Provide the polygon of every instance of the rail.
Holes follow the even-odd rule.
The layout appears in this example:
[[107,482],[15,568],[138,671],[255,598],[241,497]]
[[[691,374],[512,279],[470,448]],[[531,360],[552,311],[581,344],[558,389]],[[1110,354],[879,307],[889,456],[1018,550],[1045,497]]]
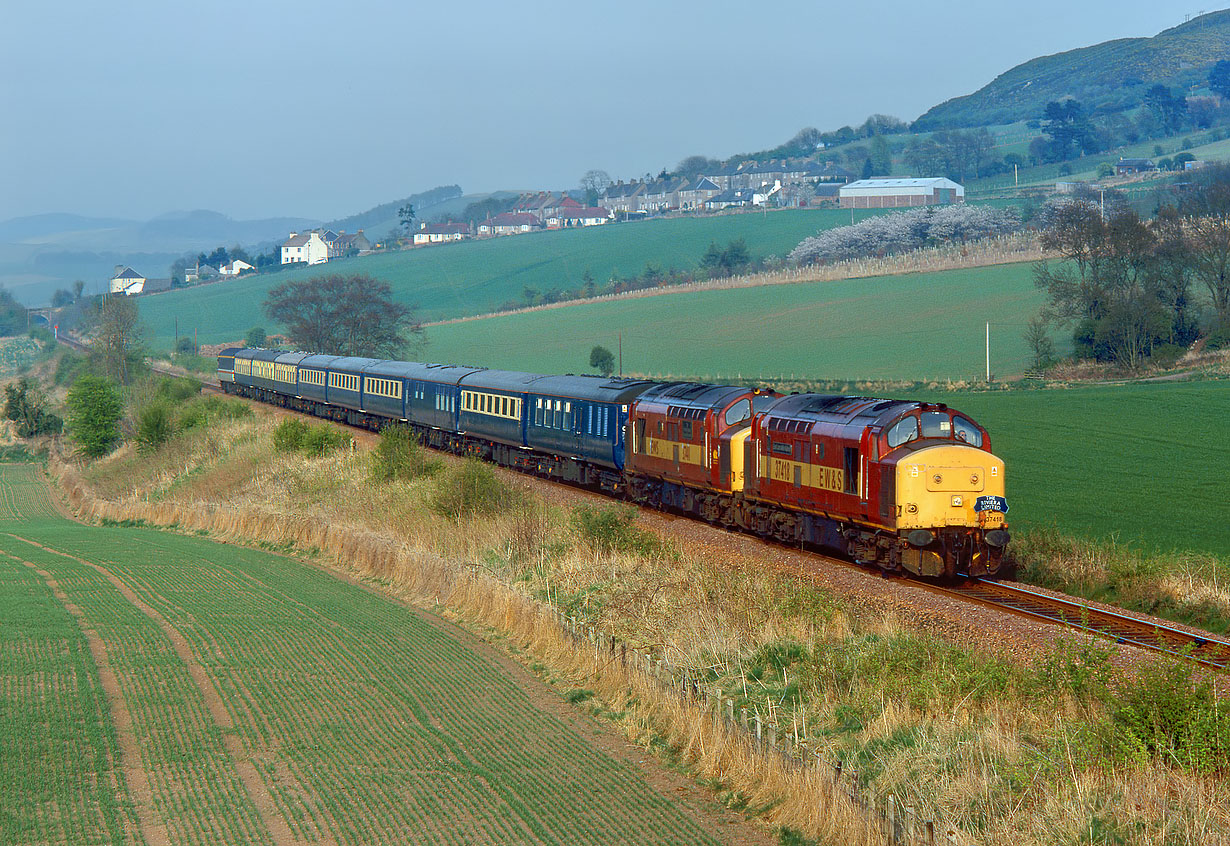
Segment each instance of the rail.
[[1041,619],[1110,639],[1117,642],[1190,660],[1209,667],[1225,671],[1230,664],[1230,642],[1205,633],[1194,633],[1152,620],[1143,620],[1126,614],[1095,607],[1073,600],[1058,597],[1018,585],[972,578],[963,584],[937,587],[942,592],[1037,619]]

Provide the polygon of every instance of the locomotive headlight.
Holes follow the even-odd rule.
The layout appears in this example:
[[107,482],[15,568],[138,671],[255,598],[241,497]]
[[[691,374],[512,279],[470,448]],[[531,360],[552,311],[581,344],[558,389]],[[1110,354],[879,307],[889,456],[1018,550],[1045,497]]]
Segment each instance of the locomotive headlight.
[[951,505],[954,507],[961,507],[963,504],[963,497],[959,495],[955,495],[951,497]]

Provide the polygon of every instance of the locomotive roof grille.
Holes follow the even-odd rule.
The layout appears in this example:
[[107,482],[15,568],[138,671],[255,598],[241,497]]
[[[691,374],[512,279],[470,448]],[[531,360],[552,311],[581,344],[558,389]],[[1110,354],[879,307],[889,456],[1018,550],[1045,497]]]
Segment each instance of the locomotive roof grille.
[[672,405],[668,407],[667,416],[683,419],[700,419],[704,417],[706,412],[705,409],[697,407],[684,407]]

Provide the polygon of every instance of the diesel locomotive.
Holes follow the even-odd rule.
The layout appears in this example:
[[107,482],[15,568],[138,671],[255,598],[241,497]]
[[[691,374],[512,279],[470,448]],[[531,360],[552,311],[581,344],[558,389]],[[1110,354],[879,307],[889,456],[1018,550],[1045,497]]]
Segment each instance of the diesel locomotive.
[[518,470],[602,490],[641,504],[690,514],[712,523],[793,544],[825,547],[886,571],[903,571],[930,578],[1008,575],[1004,463],[992,453],[989,433],[969,417],[943,404],[839,395],[791,394],[729,386],[592,376],[546,375],[473,367],[228,347],[218,355],[218,377],[224,391],[375,431],[391,423],[407,424],[429,447],[475,456]]

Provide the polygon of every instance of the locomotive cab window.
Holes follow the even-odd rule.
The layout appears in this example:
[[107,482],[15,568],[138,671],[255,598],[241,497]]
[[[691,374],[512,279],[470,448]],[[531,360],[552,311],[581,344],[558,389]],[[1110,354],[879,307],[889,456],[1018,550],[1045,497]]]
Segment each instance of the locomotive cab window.
[[942,438],[947,439],[951,437],[952,431],[951,419],[946,412],[923,412],[921,416],[922,424],[922,433],[924,438]]
[[887,443],[890,449],[918,438],[919,434],[919,421],[917,417],[909,416],[902,419],[892,426],[887,433]]
[[958,441],[962,441],[976,447],[982,447],[982,435],[978,428],[970,421],[958,415],[953,417],[953,435]]
[[745,421],[751,417],[751,402],[745,398],[733,404],[725,413],[723,418],[724,422],[727,427],[733,426]]

